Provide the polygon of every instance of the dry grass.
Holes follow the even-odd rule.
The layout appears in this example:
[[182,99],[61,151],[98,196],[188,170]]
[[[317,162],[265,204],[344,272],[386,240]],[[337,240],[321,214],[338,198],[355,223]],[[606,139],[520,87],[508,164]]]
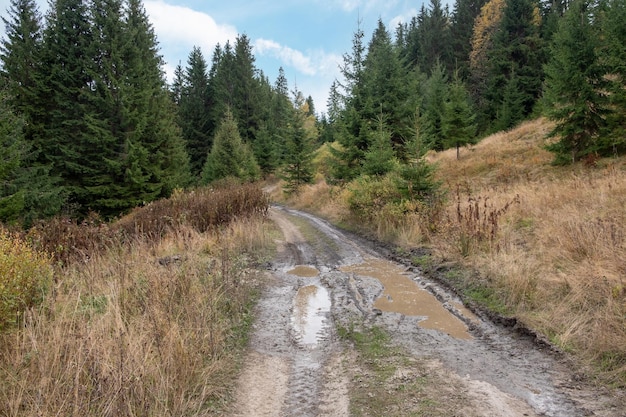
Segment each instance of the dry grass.
[[[596,374],[605,382],[626,387],[626,158],[597,160],[568,167],[551,166],[552,155],[543,148],[551,124],[542,118],[524,124],[513,130],[488,137],[470,149],[463,149],[457,162],[455,149],[428,155],[429,161],[437,165],[437,175],[447,190],[447,204],[425,215],[423,209],[399,211],[388,210],[370,216],[373,221],[356,223],[361,230],[366,228],[407,248],[427,244],[436,258],[451,260],[478,272],[482,285],[487,285],[506,309],[565,349],[574,353],[583,363],[592,364]],[[346,211],[348,190],[317,185],[304,192],[299,204],[325,213],[328,218],[338,222],[354,221]],[[321,202],[330,202],[331,210],[325,209]]]
[[[200,232],[195,225],[180,223],[155,239],[152,234],[125,235],[122,241],[109,241],[98,250],[90,250],[87,257],[67,257],[56,275],[54,289],[39,308],[28,311],[20,328],[0,335],[0,416],[122,416],[203,416],[220,407],[227,397],[237,365],[237,350],[243,346],[251,318],[251,300],[261,277],[248,268],[261,249],[272,246],[267,224],[259,210],[253,210],[207,232]],[[87,228],[108,226],[82,225]]]

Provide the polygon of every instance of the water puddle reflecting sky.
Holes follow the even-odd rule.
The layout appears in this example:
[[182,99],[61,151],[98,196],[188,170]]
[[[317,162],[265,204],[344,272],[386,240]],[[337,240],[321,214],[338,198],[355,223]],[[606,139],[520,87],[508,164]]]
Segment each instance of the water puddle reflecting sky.
[[374,307],[386,312],[394,312],[409,316],[422,316],[426,318],[419,322],[420,327],[435,330],[446,333],[453,337],[460,339],[472,339],[466,325],[457,317],[449,311],[429,292],[421,288],[405,274],[403,268],[389,261],[371,258],[360,264],[341,267],[342,271],[359,275],[372,277],[380,281],[384,288],[384,292],[375,302]]
[[328,290],[319,284],[315,284],[302,287],[298,290],[295,298],[292,316],[292,324],[296,333],[297,338],[302,345],[311,346],[315,346],[326,333],[328,325],[326,318],[326,314],[330,312],[331,306],[331,302]]

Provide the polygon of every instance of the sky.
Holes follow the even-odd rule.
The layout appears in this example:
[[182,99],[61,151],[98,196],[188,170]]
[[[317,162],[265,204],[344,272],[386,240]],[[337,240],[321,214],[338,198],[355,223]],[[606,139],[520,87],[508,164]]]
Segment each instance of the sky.
[[[234,43],[238,34],[246,34],[252,45],[257,67],[274,83],[280,67],[284,69],[291,91],[296,87],[305,97],[312,96],[317,114],[325,112],[328,94],[333,80],[341,78],[339,69],[343,54],[350,53],[353,37],[359,22],[367,45],[380,18],[393,34],[397,23],[409,21],[418,11],[424,0],[258,0],[144,0],[144,6],[154,28],[159,44],[161,53],[166,63],[164,69],[170,82],[175,68],[180,62],[185,68],[189,54],[194,46],[199,46],[209,67],[215,44]],[[0,0],[0,15],[6,16],[10,0]],[[37,0],[43,15],[47,7],[47,0]],[[4,26],[0,24],[0,34],[4,37]]]

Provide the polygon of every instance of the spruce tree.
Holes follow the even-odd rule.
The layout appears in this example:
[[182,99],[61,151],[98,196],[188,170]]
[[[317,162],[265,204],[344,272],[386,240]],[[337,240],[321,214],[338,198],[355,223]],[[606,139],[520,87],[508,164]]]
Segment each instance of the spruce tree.
[[247,144],[242,141],[237,124],[232,113],[227,110],[222,121],[217,130],[214,138],[212,147],[206,159],[202,174],[202,179],[203,183],[207,184],[213,181],[228,177],[235,177],[245,181],[251,181],[259,178],[260,174],[260,170],[252,152]]
[[575,0],[560,23],[558,31],[555,33],[549,61],[545,67],[546,75],[546,85],[544,95],[546,102],[545,108],[548,117],[557,123],[549,135],[559,140],[547,148],[555,153],[555,163],[574,162],[596,150],[599,135],[606,125],[606,116],[608,112],[608,99],[605,92],[607,87],[603,69],[596,55],[598,36],[592,25],[592,10],[589,0]]
[[353,36],[352,47],[352,53],[343,55],[343,63],[340,69],[343,77],[342,92],[343,99],[340,124],[341,128],[338,133],[338,141],[341,146],[340,150],[332,147],[331,151],[336,162],[333,166],[332,176],[337,180],[350,180],[359,176],[364,155],[369,146],[369,128],[370,121],[362,116],[367,105],[364,88],[364,70],[365,48],[363,44],[364,33],[359,26]]
[[421,69],[429,75],[437,63],[443,66],[446,71],[446,74],[450,74],[454,67],[451,35],[449,18],[447,10],[442,7],[441,0],[430,0],[430,7],[421,24],[420,50],[421,54]]
[[467,80],[470,75],[470,71],[469,58],[471,50],[471,41],[473,34],[475,20],[479,14],[482,7],[486,0],[455,0],[454,7],[451,19],[451,40],[454,62],[454,67],[459,71],[459,75],[463,80]]
[[[543,48],[540,36],[540,15],[537,2],[533,0],[506,0],[502,20],[493,39],[493,44],[487,55],[489,59],[487,70],[487,88],[485,92],[487,100],[486,117],[490,120],[495,122],[499,129],[505,129],[511,127],[531,114],[541,92],[543,75],[542,67],[543,61]],[[514,88],[509,86],[508,83],[515,83]],[[500,115],[505,115],[506,119],[499,118]],[[506,111],[504,113],[500,111],[503,107]]]
[[[36,70],[41,64],[42,30],[41,17],[35,0],[11,0],[7,17],[1,17],[5,27],[5,37],[0,44],[0,58],[2,62],[2,73],[7,81],[7,99],[11,101],[11,105],[26,122],[26,130],[31,122],[33,108],[36,104],[36,96],[37,82],[35,78]],[[27,139],[31,132],[25,131]]]
[[423,103],[421,115],[421,136],[426,144],[433,150],[440,151],[444,149],[444,142],[445,136],[443,131],[445,108],[445,104],[448,92],[447,75],[446,77],[445,70],[441,64],[436,64],[430,76],[424,86],[423,97]]
[[126,182],[135,188],[135,201],[150,201],[156,198],[169,196],[175,188],[184,186],[189,183],[189,162],[180,130],[176,123],[174,107],[167,90],[162,68],[163,62],[158,52],[158,43],[152,27],[140,0],[128,0],[125,19],[128,43],[124,49],[125,54],[127,87],[126,104],[129,117],[125,127],[127,140],[125,145],[126,159]]
[[51,163],[51,173],[62,178],[63,185],[69,192],[71,203],[84,212],[88,209],[90,197],[85,187],[87,181],[98,174],[90,164],[101,154],[100,144],[90,133],[89,117],[96,117],[91,111],[89,102],[93,87],[91,54],[92,34],[88,11],[84,2],[80,0],[57,0],[51,3],[43,38],[42,63],[36,71],[38,105],[32,117],[37,123],[36,132],[33,138],[33,144],[38,152],[39,164],[45,166]]
[[190,161],[192,175],[196,177],[201,173],[206,157],[211,147],[211,141],[212,125],[209,112],[209,81],[206,62],[199,47],[194,47],[188,58],[180,100],[178,107],[178,118],[182,131]]
[[[408,132],[407,121],[409,115],[407,109],[410,91],[407,87],[406,77],[396,50],[393,46],[390,35],[380,19],[369,44],[364,62],[363,82],[363,94],[366,105],[361,112],[361,117],[374,122],[382,113],[391,132],[391,139],[396,147],[400,148]],[[377,130],[378,126],[373,126],[370,130]]]
[[391,135],[385,124],[384,116],[380,114],[377,121],[378,126],[376,131],[371,132],[371,146],[365,154],[362,170],[363,174],[371,176],[383,176],[392,171],[395,165],[394,150],[392,146]]
[[607,74],[611,75],[609,79],[610,103],[612,111],[607,119],[608,131],[602,136],[598,151],[609,154],[615,154],[626,152],[626,24],[626,3],[622,0],[607,0],[602,23],[603,38],[606,39],[602,52]]
[[449,87],[447,99],[445,103],[442,132],[444,136],[444,146],[447,148],[456,147],[457,159],[460,159],[460,147],[465,146],[475,142],[476,128],[474,121],[474,113],[471,107],[469,96],[463,83],[457,73],[454,80]]
[[285,160],[283,170],[283,178],[285,182],[284,190],[289,193],[297,192],[301,186],[312,181],[314,173],[312,164],[313,150],[313,139],[305,127],[307,111],[304,99],[301,93],[297,89],[294,93],[294,104],[295,110],[292,114],[290,128],[286,143]]

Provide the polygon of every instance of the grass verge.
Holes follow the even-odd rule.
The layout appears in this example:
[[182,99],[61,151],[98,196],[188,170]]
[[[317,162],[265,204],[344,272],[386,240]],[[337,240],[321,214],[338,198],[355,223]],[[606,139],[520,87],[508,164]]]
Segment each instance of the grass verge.
[[[109,233],[119,229],[119,224],[104,225],[98,224],[66,225],[72,240],[85,246],[59,246],[53,285],[41,305],[27,311],[20,326],[0,334],[0,416],[121,416],[201,416],[217,412],[228,400],[243,348],[246,344],[252,319],[252,307],[263,277],[251,268],[271,255],[266,249],[273,246],[269,222],[265,221],[263,210],[243,210],[221,222],[214,222],[211,227],[200,227],[181,216],[173,222],[140,210],[122,221],[144,227],[133,227],[138,233]],[[86,237],[100,229],[107,238],[96,237],[90,242]],[[35,245],[54,241],[45,236],[41,240],[33,239]],[[149,216],[155,221],[141,222],[141,216]],[[185,196],[177,195],[179,201],[187,201]],[[205,198],[212,199],[215,195],[207,192]],[[196,192],[194,203],[201,204]],[[37,237],[46,232],[40,228]]]
[[443,377],[435,363],[428,359],[415,359],[406,354],[402,349],[393,345],[388,334],[379,327],[365,328],[358,326],[340,327],[337,331],[342,340],[354,347],[357,357],[354,361],[357,365],[351,380],[350,399],[350,414],[357,417],[376,416],[434,416],[448,416],[453,415],[470,402],[464,397],[460,388],[455,382]]

